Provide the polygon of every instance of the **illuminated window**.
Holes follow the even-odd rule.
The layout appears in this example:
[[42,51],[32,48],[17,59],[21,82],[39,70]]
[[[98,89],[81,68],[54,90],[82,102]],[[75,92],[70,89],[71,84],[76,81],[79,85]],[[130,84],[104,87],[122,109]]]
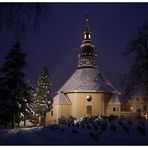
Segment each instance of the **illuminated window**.
[[88,38],[87,37],[86,33],[85,35],[84,33],[84,39]]
[[88,36],[90,40],[90,33]]
[[92,106],[91,105],[87,105],[86,109],[86,113],[87,115],[91,115],[92,113]]
[[113,107],[113,112],[116,112],[116,107]]

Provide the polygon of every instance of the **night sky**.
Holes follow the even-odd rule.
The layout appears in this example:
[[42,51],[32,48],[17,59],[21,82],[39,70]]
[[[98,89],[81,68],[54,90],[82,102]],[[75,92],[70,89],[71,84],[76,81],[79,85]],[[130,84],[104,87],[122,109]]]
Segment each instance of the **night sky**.
[[[139,3],[135,4],[125,3],[69,3],[50,3],[49,8],[49,13],[48,20],[41,23],[40,29],[37,33],[27,32],[22,42],[22,48],[27,54],[28,66],[25,71],[27,75],[27,79],[30,79],[31,83],[36,87],[36,82],[39,74],[43,66],[47,66],[52,80],[52,90],[53,96],[57,90],[66,82],[76,69],[78,61],[78,55],[80,51],[80,46],[83,39],[83,34],[85,23],[85,14],[89,14],[89,19],[90,29],[92,33],[92,40],[96,47],[95,50],[98,56],[97,63],[100,70],[107,78],[112,84],[116,88],[120,91],[119,82],[119,78],[120,74],[128,71],[132,63],[132,56],[124,56],[123,53],[126,50],[127,44],[130,40],[135,38],[137,35],[137,27],[148,21],[148,3]],[[14,35],[12,31],[0,30],[0,66],[3,64],[5,56],[11,48],[13,44],[14,39]]]

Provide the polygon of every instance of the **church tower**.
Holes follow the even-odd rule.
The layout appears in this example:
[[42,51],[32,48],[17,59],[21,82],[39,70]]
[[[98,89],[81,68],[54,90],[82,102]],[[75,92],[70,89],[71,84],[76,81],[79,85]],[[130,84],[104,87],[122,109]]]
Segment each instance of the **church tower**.
[[49,115],[48,121],[49,120],[51,120],[57,122],[62,116],[66,118],[70,116],[77,118],[86,115],[98,116],[99,115],[106,115],[108,110],[107,107],[108,107],[108,103],[110,99],[116,90],[115,89],[107,79],[103,76],[98,68],[96,60],[97,56],[95,53],[95,46],[92,41],[88,17],[85,20],[85,28],[83,34],[83,39],[82,43],[80,47],[80,53],[78,56],[78,64],[76,69],[74,73],[73,74],[63,86],[58,90],[57,95],[52,99],[54,100],[53,107],[52,115]]
[[88,18],[86,18],[86,24],[85,29],[83,35],[83,41],[80,47],[81,49],[79,56],[78,68],[90,67],[95,68],[96,66],[96,54],[94,53],[94,49],[95,47],[93,43],[92,42],[91,37],[91,33],[89,29]]

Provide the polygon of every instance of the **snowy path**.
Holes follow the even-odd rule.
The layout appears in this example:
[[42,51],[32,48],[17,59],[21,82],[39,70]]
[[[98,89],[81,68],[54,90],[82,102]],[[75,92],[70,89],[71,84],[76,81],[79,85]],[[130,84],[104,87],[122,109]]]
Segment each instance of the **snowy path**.
[[[114,124],[116,127],[116,132],[112,130],[108,125],[105,131],[104,131],[99,128],[96,131],[91,125],[90,129],[88,128],[76,127],[70,126],[72,127],[64,126],[56,126],[56,128],[52,128],[53,126],[38,127],[25,129],[15,130],[9,130],[1,129],[0,132],[0,145],[148,145],[148,121],[145,122],[146,128],[146,135],[144,136],[140,134],[137,130],[135,126],[129,126],[129,133],[126,133],[118,123],[116,121]],[[89,133],[97,134],[97,136],[99,132],[99,136],[96,139],[91,137]]]

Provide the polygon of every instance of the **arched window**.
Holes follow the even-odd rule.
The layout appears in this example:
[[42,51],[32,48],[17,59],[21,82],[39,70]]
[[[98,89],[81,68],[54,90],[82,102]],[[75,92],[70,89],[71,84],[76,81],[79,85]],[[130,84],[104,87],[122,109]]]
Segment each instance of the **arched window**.
[[116,112],[116,107],[113,107],[113,112]]
[[92,106],[91,105],[87,105],[86,108],[86,113],[87,115],[91,115],[92,113]]
[[51,112],[51,116],[53,116],[53,109]]

